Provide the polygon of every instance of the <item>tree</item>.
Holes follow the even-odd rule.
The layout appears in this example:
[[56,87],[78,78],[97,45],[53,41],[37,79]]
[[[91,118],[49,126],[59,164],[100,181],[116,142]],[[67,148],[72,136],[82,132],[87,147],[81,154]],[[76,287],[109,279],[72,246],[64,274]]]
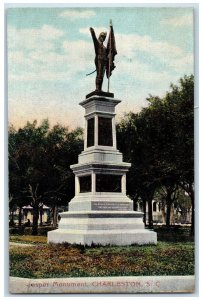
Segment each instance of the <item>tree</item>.
[[[45,142],[45,138],[49,128],[48,120],[46,120],[38,127],[36,127],[37,123],[35,120],[32,124],[28,122],[26,126],[22,130],[21,128],[14,133],[13,140],[15,140],[14,146],[9,154],[9,162],[14,162],[16,167],[11,174],[10,179],[14,178],[14,176],[18,176],[20,182],[20,186],[18,188],[21,198],[27,199],[29,204],[33,207],[33,219],[32,234],[37,234],[38,221],[39,215],[39,209],[42,204],[42,198],[46,175],[45,174],[46,165]],[[9,189],[12,190],[13,186],[12,181],[10,183]],[[11,136],[9,133],[9,146],[11,142]]]
[[176,170],[179,175],[179,184],[185,191],[189,196],[191,200],[192,208],[192,218],[191,235],[194,235],[195,214],[194,185],[194,76],[193,75],[189,76],[184,76],[184,78],[180,79],[180,86],[173,85],[171,86],[172,90],[171,92],[167,94],[167,101],[170,101],[174,103],[174,109],[176,117],[176,126],[178,130],[174,132],[174,135],[176,151],[174,158],[174,162],[176,167]]
[[70,170],[70,165],[77,163],[78,156],[83,149],[83,130],[79,127],[74,130],[70,132],[65,128],[59,125],[55,125],[49,133],[48,138],[50,149],[49,147],[48,152],[51,155],[49,159],[52,163],[54,170],[54,172],[50,170],[49,175],[49,180],[51,185],[59,187],[56,190],[52,189],[46,193],[44,201],[46,204],[52,207],[53,225],[55,228],[57,225],[57,218],[58,206],[62,206],[68,203],[74,196],[74,175],[71,169]]
[[194,233],[194,148],[194,116],[193,112],[194,96],[194,78],[192,75],[181,78],[179,86],[171,85],[171,91],[166,93],[166,95],[162,98],[150,95],[147,99],[149,105],[141,110],[139,114],[128,113],[118,125],[118,147],[124,154],[124,159],[132,163],[132,166],[128,174],[127,190],[130,196],[136,199],[142,197],[144,204],[148,199],[149,209],[149,222],[152,227],[151,202],[153,198],[155,190],[159,187],[164,186],[168,191],[168,210],[167,225],[169,221],[169,214],[174,187],[178,185],[182,186],[191,198],[193,209],[191,232]]
[[[21,127],[18,131],[10,130],[9,135],[9,149],[13,151],[9,151],[9,168],[13,170],[10,174],[10,191],[14,189],[13,178],[18,177],[20,184],[16,184],[16,190],[23,199],[27,199],[28,203],[33,207],[33,215],[32,234],[35,235],[38,233],[38,222],[40,209],[44,203],[50,203],[52,200],[55,206],[59,199],[63,204],[68,198],[67,193],[70,189],[68,184],[72,179],[73,175],[70,172],[70,162],[74,163],[72,152],[77,153],[82,143],[82,131],[78,129],[72,132],[69,132],[68,128],[57,125],[50,131],[48,120],[44,120],[38,127],[36,121],[30,123],[28,122],[21,130]],[[73,141],[75,142],[74,147],[72,150]],[[62,168],[64,172],[60,172]],[[77,143],[79,146],[75,147]]]
[[148,98],[149,106],[141,112],[146,118],[150,128],[150,135],[154,142],[153,143],[154,162],[158,171],[158,177],[161,185],[165,186],[167,193],[167,203],[168,207],[167,226],[170,219],[169,215],[172,199],[170,194],[174,196],[174,193],[177,189],[177,185],[180,185],[188,194],[191,198],[192,208],[192,219],[191,234],[194,234],[194,108],[194,76],[192,75],[180,79],[179,85],[175,85],[171,84],[171,91],[167,92],[165,97],[161,98],[151,96]]
[[19,227],[21,227],[22,217],[22,207],[25,205],[29,204],[29,200],[25,197],[22,191],[23,191],[23,179],[20,165],[19,164],[18,158],[19,154],[17,150],[17,132],[13,126],[10,126],[9,131],[9,141],[8,145],[9,161],[9,208],[12,212],[12,222],[10,223],[14,223],[13,220],[13,211],[16,211],[18,207],[18,223]]
[[149,227],[152,228],[153,226],[152,203],[153,198],[156,188],[159,183],[157,179],[157,173],[156,166],[154,162],[153,141],[149,132],[150,128],[148,121],[143,114],[138,114],[130,113],[125,115],[124,119],[121,122],[117,127],[117,131],[118,149],[123,153],[124,161],[131,162],[131,167],[127,175],[127,192],[134,201],[136,201],[141,197],[143,205],[144,213],[144,221],[146,225],[146,204],[148,201],[148,219]]
[[[161,183],[165,181],[170,182],[172,186],[176,183],[184,189],[191,198],[192,210],[192,219],[191,234],[194,235],[194,76],[192,75],[180,79],[179,85],[175,85],[171,84],[171,91],[167,92],[165,97],[157,102],[157,98],[151,96],[149,99],[151,106],[156,112],[160,111],[159,107],[162,106],[162,112],[159,116],[161,127],[159,133],[160,140],[162,140],[162,150],[159,157],[162,175]],[[163,138],[165,134],[166,138]]]
[[159,190],[159,195],[161,199],[161,205],[165,213],[165,206],[166,208],[166,214],[165,218],[166,226],[169,227],[170,227],[171,223],[171,210],[172,206],[179,196],[179,190],[177,185],[175,183],[174,186],[170,183],[169,185],[166,184],[162,186],[161,187]]

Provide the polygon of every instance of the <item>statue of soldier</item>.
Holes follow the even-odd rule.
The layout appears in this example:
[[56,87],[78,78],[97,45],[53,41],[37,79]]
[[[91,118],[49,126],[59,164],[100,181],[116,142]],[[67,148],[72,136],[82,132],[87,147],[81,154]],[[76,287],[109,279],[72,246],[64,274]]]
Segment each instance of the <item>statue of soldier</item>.
[[92,37],[94,45],[95,51],[95,62],[97,75],[96,78],[96,91],[102,91],[102,87],[103,79],[107,64],[108,56],[107,49],[103,44],[104,40],[105,41],[107,33],[105,32],[101,32],[98,39],[97,39],[93,28],[90,28],[90,30]]

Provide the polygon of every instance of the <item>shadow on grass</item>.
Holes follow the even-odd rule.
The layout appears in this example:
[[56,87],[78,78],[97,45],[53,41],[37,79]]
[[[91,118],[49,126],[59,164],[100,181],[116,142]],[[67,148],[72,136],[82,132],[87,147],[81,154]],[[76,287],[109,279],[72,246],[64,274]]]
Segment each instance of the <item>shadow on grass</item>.
[[194,242],[194,236],[191,236],[190,233],[190,227],[185,227],[177,225],[176,226],[172,226],[168,228],[169,227],[163,226],[154,226],[154,231],[157,232],[157,239],[158,241],[167,242],[176,242],[174,243],[181,242]]

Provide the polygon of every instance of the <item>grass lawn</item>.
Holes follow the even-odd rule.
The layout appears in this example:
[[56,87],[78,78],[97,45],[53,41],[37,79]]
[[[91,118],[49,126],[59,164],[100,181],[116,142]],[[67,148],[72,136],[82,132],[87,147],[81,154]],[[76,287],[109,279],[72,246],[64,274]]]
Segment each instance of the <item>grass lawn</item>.
[[[155,246],[139,246],[135,245],[129,246],[96,246],[90,247],[67,245],[69,244],[57,245],[50,245],[46,244],[46,237],[36,237],[35,244],[31,247],[26,247],[12,246],[10,250],[10,275],[18,277],[31,278],[74,277],[109,276],[128,276],[151,275],[194,275],[194,242],[160,242]],[[26,239],[28,241],[34,241],[33,236],[22,236],[20,240],[24,243]],[[12,241],[20,239],[19,236],[15,238],[11,237]]]
[[20,243],[27,244],[25,243],[32,244],[47,244],[47,237],[45,236],[40,236],[24,235],[10,235],[10,239],[9,237],[10,242]]

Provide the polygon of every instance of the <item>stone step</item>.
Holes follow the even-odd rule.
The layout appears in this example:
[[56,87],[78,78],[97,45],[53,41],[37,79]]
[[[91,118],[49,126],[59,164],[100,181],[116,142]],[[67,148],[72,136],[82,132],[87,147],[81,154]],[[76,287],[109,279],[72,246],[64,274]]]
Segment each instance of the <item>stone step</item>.
[[142,212],[134,211],[113,211],[109,210],[111,211],[71,211],[60,213],[61,218],[141,218],[143,217],[143,213]]
[[83,230],[76,230],[58,229],[53,231],[48,232],[48,243],[65,243],[76,244],[87,245],[91,246],[92,244],[99,245],[129,245],[136,244],[140,245],[147,244],[157,244],[157,236],[155,232],[144,229],[136,229],[114,230],[93,230],[89,231]]

